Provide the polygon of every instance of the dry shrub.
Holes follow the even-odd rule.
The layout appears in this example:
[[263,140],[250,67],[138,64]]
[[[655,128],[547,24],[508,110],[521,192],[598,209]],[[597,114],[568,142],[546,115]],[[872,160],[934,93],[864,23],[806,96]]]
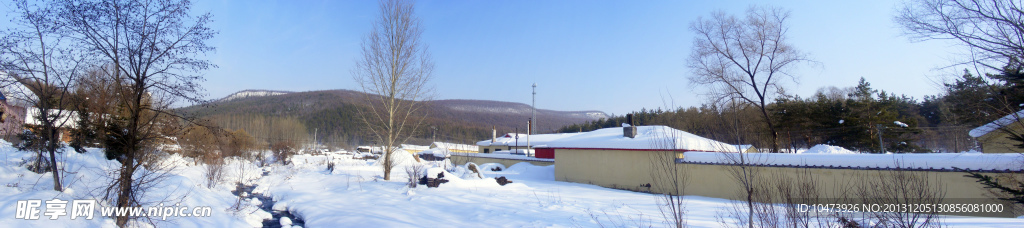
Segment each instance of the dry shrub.
[[405,170],[408,176],[407,183],[409,188],[414,188],[416,187],[418,182],[419,176],[422,172],[424,168],[424,166],[420,164],[415,164],[410,166],[406,166]]
[[294,142],[290,140],[283,140],[272,143],[270,148],[274,155],[277,159],[279,161],[284,165],[290,164],[290,160],[291,156],[295,154],[296,147]]
[[[867,204],[897,205],[920,204],[938,204],[943,202],[945,195],[945,189],[937,177],[923,171],[912,171],[899,166],[889,170],[881,170],[872,175],[865,177],[857,192],[858,197],[862,199],[862,203]],[[936,211],[921,213],[906,212],[897,210],[897,212],[865,212],[866,215],[880,226],[887,227],[941,227],[941,222]]]

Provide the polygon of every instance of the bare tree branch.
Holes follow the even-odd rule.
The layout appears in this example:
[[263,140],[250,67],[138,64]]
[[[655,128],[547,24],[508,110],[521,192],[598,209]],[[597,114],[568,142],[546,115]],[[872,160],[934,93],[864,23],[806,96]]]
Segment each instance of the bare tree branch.
[[716,100],[723,100],[737,98],[759,108],[771,135],[772,152],[778,152],[778,135],[766,108],[773,98],[783,90],[781,78],[797,79],[789,71],[799,63],[809,61],[805,55],[786,42],[786,34],[787,30],[785,22],[789,16],[788,12],[778,8],[768,7],[751,7],[743,20],[720,11],[713,13],[710,19],[700,18],[689,27],[699,35],[694,40],[694,48],[688,60],[688,66],[693,74],[689,78],[691,85],[711,88],[708,94]]
[[414,13],[414,3],[406,0],[382,0],[380,4],[380,18],[374,24],[373,29],[364,40],[362,46],[362,58],[358,60],[356,68],[353,72],[354,78],[366,95],[365,98],[369,107],[359,115],[372,134],[385,149],[383,161],[384,179],[389,181],[391,169],[395,166],[392,155],[423,123],[425,115],[422,108],[432,95],[431,89],[427,84],[431,77],[434,66],[426,45],[420,42],[421,29],[419,20]]

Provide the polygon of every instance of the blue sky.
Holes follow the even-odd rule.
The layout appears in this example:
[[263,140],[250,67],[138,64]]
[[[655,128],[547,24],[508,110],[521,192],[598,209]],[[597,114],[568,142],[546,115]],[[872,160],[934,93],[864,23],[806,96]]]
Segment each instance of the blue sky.
[[[822,86],[854,86],[860,77],[865,77],[876,88],[920,98],[940,92],[933,82],[936,77],[956,74],[960,69],[935,70],[953,63],[957,49],[949,43],[936,41],[910,42],[891,19],[898,3],[884,0],[852,1],[469,1],[428,0],[417,2],[417,13],[423,23],[423,42],[429,45],[437,67],[432,82],[440,99],[479,99],[530,103],[530,84],[538,83],[537,108],[560,110],[598,110],[616,114],[637,110],[673,106],[694,106],[702,103],[701,88],[690,87],[686,79],[690,72],[685,63],[693,38],[688,25],[700,16],[706,17],[716,10],[741,15],[750,4],[766,4],[791,10],[789,41],[819,63],[800,67],[795,73],[799,78],[798,83],[787,83],[788,92],[806,97]],[[371,22],[376,19],[377,5],[376,1],[195,1],[194,13],[211,12],[216,20],[211,26],[221,33],[210,42],[218,51],[205,56],[220,67],[206,72],[204,86],[210,98],[218,98],[243,89],[264,89],[298,91],[337,89],[357,89],[350,72],[359,53],[361,38],[369,32]]]

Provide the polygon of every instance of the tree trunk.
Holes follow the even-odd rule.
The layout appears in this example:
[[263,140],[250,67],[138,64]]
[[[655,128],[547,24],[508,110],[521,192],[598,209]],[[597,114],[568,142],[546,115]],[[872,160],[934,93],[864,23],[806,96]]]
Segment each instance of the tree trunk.
[[[384,180],[390,180],[390,177],[391,171],[393,167],[392,161],[392,157],[391,146],[387,146],[383,149],[385,149],[384,154],[384,163],[383,161],[384,169]],[[372,148],[371,151],[372,153]]]
[[[54,182],[54,191],[62,191],[62,185],[60,179],[59,171],[55,157],[60,141],[57,134],[58,130],[53,127],[53,123],[48,120],[49,119],[44,119],[44,134],[43,143],[45,143],[45,148],[49,155],[50,159],[49,158],[51,172]],[[50,109],[44,109],[48,111]]]
[[[135,169],[134,159],[135,159],[134,153],[128,149],[130,151],[126,151],[126,156],[122,163],[122,171],[119,176],[118,196],[115,207],[130,207],[133,196],[132,188],[133,176]],[[127,216],[119,216],[115,217],[116,225],[120,227],[124,227],[130,218]]]
[[[750,177],[746,167],[741,167],[744,177],[746,183],[744,184],[746,189],[747,196],[748,218],[748,228],[754,228],[754,223],[753,218],[755,213],[753,203],[753,194],[754,192]],[[745,165],[747,164],[742,164]]]
[[59,171],[56,160],[55,159],[55,152],[56,148],[49,150],[50,159],[52,174],[54,182],[54,190],[57,191],[62,191],[62,185],[60,179]]
[[770,153],[779,153],[778,134],[770,117],[766,109],[764,101],[762,100],[760,108],[762,114],[769,129],[772,142],[772,147]]

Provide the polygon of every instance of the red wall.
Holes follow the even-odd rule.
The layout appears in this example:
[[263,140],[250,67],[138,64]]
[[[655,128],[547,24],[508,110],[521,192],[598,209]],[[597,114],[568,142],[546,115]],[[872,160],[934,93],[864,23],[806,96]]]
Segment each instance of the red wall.
[[535,148],[535,157],[537,158],[541,158],[554,159],[555,157],[555,153],[553,148]]

